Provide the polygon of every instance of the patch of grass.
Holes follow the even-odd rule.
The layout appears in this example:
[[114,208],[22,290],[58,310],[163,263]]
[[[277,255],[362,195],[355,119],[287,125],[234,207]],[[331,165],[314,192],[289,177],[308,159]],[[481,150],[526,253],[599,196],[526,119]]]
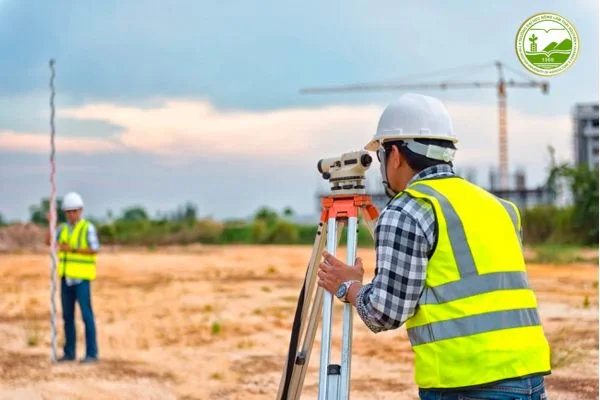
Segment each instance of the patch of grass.
[[276,272],[277,270],[275,266],[271,265],[269,265],[266,271],[267,274],[272,274]]
[[271,292],[271,288],[266,286],[262,286],[264,287],[261,287],[261,291],[268,293]]
[[252,312],[253,315],[257,315],[258,316],[263,315],[263,311],[262,310],[257,308],[258,309],[254,309]]
[[299,299],[295,296],[285,296],[281,298],[283,301],[288,302],[296,303],[298,300]]
[[209,313],[214,311],[214,307],[210,304],[206,304],[202,309],[203,312]]
[[223,375],[222,374],[218,372],[215,372],[210,375],[210,377],[211,379],[216,380],[221,380],[223,379]]
[[246,340],[238,343],[237,346],[238,349],[248,349],[253,348],[255,344],[250,340]]
[[594,289],[597,289],[598,287],[598,281],[594,281],[592,285]]
[[29,335],[27,339],[27,345],[30,347],[35,347],[37,346],[39,342],[39,338],[37,334],[38,333],[33,333]]
[[221,332],[222,328],[220,323],[216,321],[212,323],[211,328],[211,332],[213,335],[217,335]]
[[598,263],[598,257],[586,257],[582,255],[585,248],[577,246],[567,245],[544,244],[533,248],[535,256],[528,261],[533,263],[546,264],[567,264],[583,262],[591,262]]
[[585,296],[583,302],[583,307],[585,308],[589,308],[590,304],[590,302],[588,296]]

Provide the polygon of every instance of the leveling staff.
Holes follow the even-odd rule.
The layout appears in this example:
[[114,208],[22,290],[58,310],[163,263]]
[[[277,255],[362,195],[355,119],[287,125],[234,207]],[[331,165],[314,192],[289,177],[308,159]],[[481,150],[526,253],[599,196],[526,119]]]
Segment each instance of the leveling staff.
[[359,316],[374,333],[398,328],[405,323],[415,357],[415,377],[421,400],[455,400],[460,398],[529,399],[545,399],[544,376],[550,373],[550,350],[538,313],[536,296],[529,286],[522,249],[521,218],[516,206],[455,175],[452,168],[456,139],[448,112],[440,100],[427,96],[407,94],[392,102],[381,116],[375,136],[364,149],[378,152],[385,190],[391,199],[381,214],[376,229],[376,274],[370,283],[362,284],[364,272],[360,258],[353,269],[326,252],[319,269],[319,285],[355,307]]

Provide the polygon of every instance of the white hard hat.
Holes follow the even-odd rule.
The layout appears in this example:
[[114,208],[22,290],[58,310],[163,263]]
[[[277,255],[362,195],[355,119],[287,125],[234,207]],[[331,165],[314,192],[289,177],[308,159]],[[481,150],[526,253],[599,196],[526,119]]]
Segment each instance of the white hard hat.
[[74,192],[70,192],[65,195],[63,200],[62,207],[64,211],[69,210],[73,210],[83,208],[84,204],[82,198],[78,193]]
[[376,151],[387,140],[405,140],[409,149],[432,158],[441,159],[452,158],[454,149],[445,149],[439,146],[425,145],[416,142],[410,139],[432,139],[449,140],[456,144],[458,140],[454,134],[451,118],[446,108],[439,99],[421,94],[408,93],[401,96],[387,106],[380,118],[376,133],[371,141],[365,146],[365,150]]

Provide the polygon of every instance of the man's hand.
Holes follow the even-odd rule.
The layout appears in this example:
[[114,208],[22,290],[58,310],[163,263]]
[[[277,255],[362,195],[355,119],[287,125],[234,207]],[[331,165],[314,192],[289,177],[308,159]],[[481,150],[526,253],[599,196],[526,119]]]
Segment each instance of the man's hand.
[[361,258],[357,258],[354,267],[351,267],[337,259],[332,255],[325,251],[323,254],[324,260],[319,266],[318,278],[319,277],[318,285],[329,291],[334,295],[341,283],[350,280],[359,280],[362,284],[364,273],[364,271]]
[[72,250],[68,244],[64,243],[59,245],[59,250],[65,252],[70,252]]

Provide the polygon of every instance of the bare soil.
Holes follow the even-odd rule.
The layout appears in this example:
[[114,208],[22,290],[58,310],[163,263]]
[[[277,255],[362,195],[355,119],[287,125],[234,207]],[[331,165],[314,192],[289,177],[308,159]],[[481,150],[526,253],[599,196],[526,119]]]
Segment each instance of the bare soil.
[[[293,315],[311,249],[305,246],[237,246],[215,247],[197,246],[153,251],[133,250],[106,251],[99,258],[99,277],[92,286],[101,361],[96,365],[54,365],[50,363],[50,258],[43,254],[0,254],[0,399],[275,399],[288,346]],[[598,399],[598,265],[578,263],[567,265],[529,265],[529,276],[538,296],[543,323],[552,346],[554,371],[546,380],[551,400]],[[413,378],[412,356],[405,328],[373,335],[355,315],[352,367],[352,397],[358,399],[418,399]],[[302,399],[316,397],[319,341],[317,334]],[[341,306],[335,305],[333,360],[338,360],[341,335]],[[359,249],[367,270],[366,280],[371,278],[374,253],[371,249]],[[77,312],[78,357],[84,352],[83,324]],[[62,352],[62,322],[57,291],[58,354]]]

